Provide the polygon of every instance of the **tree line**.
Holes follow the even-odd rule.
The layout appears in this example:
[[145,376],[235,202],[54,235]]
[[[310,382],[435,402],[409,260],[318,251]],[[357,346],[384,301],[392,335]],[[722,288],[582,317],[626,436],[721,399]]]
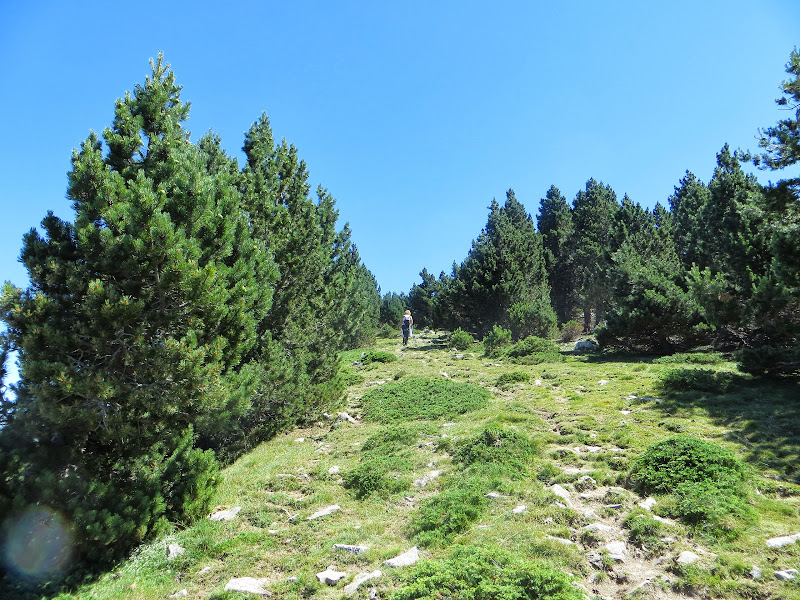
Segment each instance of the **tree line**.
[[243,150],[247,161],[241,166],[222,150],[220,138],[211,132],[193,144],[183,125],[189,114],[172,71],[160,55],[145,82],[116,102],[113,123],[100,137],[93,132],[73,154],[67,192],[76,216],[68,222],[49,212],[41,223],[43,234],[34,228],[24,237],[21,258],[31,281],[25,290],[6,283],[0,298],[4,359],[16,352],[20,379],[0,402],[0,515],[19,515],[32,505],[46,506],[72,525],[77,560],[94,565],[115,557],[164,528],[168,521],[183,522],[207,513],[220,460],[228,461],[274,434],[340,404],[346,387],[338,371],[338,352],[370,343],[378,323],[380,296],[375,278],[362,262],[347,225],[338,229],[335,201],[326,189],[310,190],[307,169],[294,146],[274,140],[267,116],[261,116],[246,133]]
[[743,170],[742,163],[752,163],[764,169],[780,170],[800,162],[800,58],[796,50],[791,53],[778,105],[788,108],[789,117],[759,132],[759,153],[733,152],[726,143],[717,155],[716,166],[707,184],[688,170],[666,202],[649,211],[625,195],[620,199],[611,187],[591,178],[571,202],[553,185],[540,201],[536,224],[510,189],[504,204],[490,203],[488,221],[461,264],[454,262],[451,272],[435,277],[424,268],[408,293],[386,293],[381,300],[381,322],[397,323],[400,309],[409,306],[418,325],[451,329],[459,326],[482,338],[496,326],[509,330],[517,339],[530,335],[553,336],[559,326],[578,320],[584,332],[594,332],[602,346],[630,351],[670,353],[702,345],[737,351],[742,369],[755,374],[791,374],[800,371],[800,350],[797,339],[800,322],[800,179],[789,177],[764,186]]

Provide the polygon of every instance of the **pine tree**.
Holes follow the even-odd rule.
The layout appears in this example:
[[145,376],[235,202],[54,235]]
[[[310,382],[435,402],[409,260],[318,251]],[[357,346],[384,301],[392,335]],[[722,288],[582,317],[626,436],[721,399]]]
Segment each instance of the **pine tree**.
[[[549,294],[541,239],[535,230],[532,219],[516,199],[513,190],[509,190],[503,208],[493,199],[486,227],[474,242],[468,255],[460,267],[454,270],[454,284],[449,292],[456,308],[457,315],[467,326],[480,335],[484,335],[496,324],[508,323],[510,309],[517,303],[533,303],[545,329],[555,324],[555,316],[549,303]],[[523,314],[531,314],[529,309],[520,309]]]
[[687,269],[701,260],[701,253],[699,238],[702,234],[703,225],[698,222],[701,208],[709,201],[709,189],[688,170],[685,176],[681,179],[669,199],[670,213],[672,220],[672,233],[676,250],[683,266]]
[[555,186],[551,186],[547,192],[545,198],[541,200],[538,218],[538,230],[542,237],[548,281],[551,289],[551,302],[560,323],[564,323],[572,319],[578,303],[575,287],[573,258],[569,242],[573,235],[572,213],[566,199]]
[[584,315],[584,329],[590,331],[598,320],[602,319],[610,299],[609,280],[609,272],[613,247],[613,225],[618,206],[616,195],[611,187],[590,179],[583,190],[578,193],[573,203],[573,236],[570,244],[574,257],[576,285]]
[[20,372],[15,409],[0,442],[14,441],[17,473],[24,467],[27,476],[8,479],[18,502],[32,501],[55,507],[70,517],[79,533],[79,549],[85,559],[104,560],[157,531],[165,518],[191,518],[207,511],[216,465],[213,454],[194,448],[195,432],[202,433],[245,409],[254,389],[254,371],[244,360],[255,343],[256,315],[268,308],[275,268],[261,247],[251,239],[229,161],[214,151],[212,138],[201,147],[191,144],[183,125],[190,107],[182,102],[173,74],[160,55],[145,83],[117,102],[113,125],[103,133],[109,151],[105,156],[99,138],[93,133],[73,156],[68,191],[76,215],[73,224],[48,214],[43,221],[44,238],[34,228],[25,237],[21,257],[32,283],[26,290],[5,286],[1,311],[13,347],[19,354]]

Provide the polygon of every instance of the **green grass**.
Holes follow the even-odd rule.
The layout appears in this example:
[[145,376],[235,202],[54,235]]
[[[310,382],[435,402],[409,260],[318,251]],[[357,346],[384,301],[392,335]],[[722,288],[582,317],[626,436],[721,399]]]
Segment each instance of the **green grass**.
[[[674,355],[664,360],[618,354],[585,356],[557,353],[555,361],[538,363],[528,358],[554,342],[527,342],[532,354],[459,357],[446,347],[447,336],[419,333],[403,348],[397,336],[341,355],[349,385],[346,409],[358,422],[326,420],[277,436],[221,471],[213,504],[243,507],[236,521],[175,525],[107,572],[74,577],[69,587],[35,595],[18,586],[3,589],[14,598],[162,600],[185,587],[192,598],[237,600],[246,596],[223,591],[230,577],[264,577],[274,597],[331,600],[343,597],[342,587],[358,573],[380,569],[386,574],[358,591],[355,598],[365,598],[373,586],[380,598],[441,600],[445,598],[582,598],[569,583],[568,571],[589,590],[599,586],[603,597],[622,597],[627,587],[587,563],[586,552],[603,550],[602,536],[582,532],[590,522],[578,494],[596,494],[596,517],[620,528],[619,535],[643,557],[663,558],[668,580],[654,582],[666,595],[723,598],[800,598],[797,583],[776,581],[773,570],[800,566],[800,545],[767,551],[764,539],[797,532],[800,502],[800,386],[791,382],[764,382],[742,374],[721,355],[705,353]],[[424,559],[415,567],[391,570],[380,563],[418,544]],[[677,568],[674,560],[681,551],[699,546],[710,552],[697,567]],[[315,575],[333,565],[349,575],[337,586],[320,585]],[[575,507],[565,506],[549,488],[556,482],[571,491]],[[333,549],[335,543],[369,546],[367,553],[357,555]],[[341,510],[319,520],[306,520],[312,513],[336,503]],[[166,560],[166,547],[175,542],[187,551],[172,562]],[[636,506],[649,493],[659,500],[652,513]],[[597,488],[578,491],[584,474],[595,480]],[[678,448],[675,438],[700,440],[694,448]],[[435,470],[440,473],[423,487],[413,483]],[[363,353],[396,358],[362,363]],[[695,464],[675,462],[699,449]],[[748,574],[755,563],[765,575],[756,581]],[[659,522],[654,516],[669,517],[675,525]],[[553,538],[574,540],[570,546]]]

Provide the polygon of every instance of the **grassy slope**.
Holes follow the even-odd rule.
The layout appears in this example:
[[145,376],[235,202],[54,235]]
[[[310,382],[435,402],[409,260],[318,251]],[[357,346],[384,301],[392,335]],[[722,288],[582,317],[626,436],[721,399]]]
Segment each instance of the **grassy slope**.
[[[590,567],[584,554],[598,543],[579,532],[590,521],[574,510],[559,507],[548,486],[558,482],[570,489],[587,468],[599,486],[624,486],[629,462],[653,442],[681,433],[693,434],[730,449],[753,468],[755,493],[752,501],[760,520],[735,541],[724,544],[692,536],[683,526],[668,531],[675,539],[662,554],[672,559],[682,550],[700,546],[717,555],[698,567],[668,572],[669,581],[645,593],[657,598],[675,597],[679,592],[718,597],[800,598],[800,584],[777,582],[772,574],[775,569],[800,568],[800,544],[779,550],[766,550],[765,538],[800,532],[800,473],[800,396],[797,385],[761,385],[733,376],[739,387],[724,394],[694,391],[670,396],[656,386],[662,373],[675,368],[698,368],[690,364],[659,364],[645,360],[569,356],[565,362],[525,366],[502,363],[483,357],[479,350],[458,359],[432,336],[416,338],[402,350],[398,340],[380,340],[377,348],[397,354],[397,362],[374,362],[359,372],[366,380],[350,387],[348,410],[353,415],[360,415],[360,398],[368,389],[399,377],[449,378],[487,386],[495,393],[486,408],[453,419],[451,423],[434,422],[435,433],[423,432],[407,454],[403,475],[409,482],[435,469],[451,473],[456,467],[442,445],[465,438],[489,423],[519,430],[542,446],[529,478],[492,481],[505,497],[491,503],[478,521],[454,543],[489,545],[540,558],[572,573],[606,597],[618,593],[607,573]],[[379,597],[388,597],[405,571],[381,568],[381,563],[412,547],[408,523],[420,505],[452,482],[444,475],[423,488],[371,495],[361,501],[342,486],[341,474],[328,475],[330,467],[339,466],[343,474],[359,464],[361,444],[384,427],[378,423],[327,422],[278,437],[245,456],[223,472],[216,503],[243,507],[238,519],[231,522],[202,521],[143,547],[109,575],[64,598],[162,599],[185,587],[191,598],[240,598],[223,589],[231,577],[270,578],[272,593],[280,597],[341,598],[341,587],[356,573],[382,569],[385,575],[375,583]],[[331,565],[351,575],[336,587],[321,586],[314,575]],[[493,386],[501,374],[514,371],[530,372],[532,380],[497,390]],[[335,543],[367,545],[371,550],[360,556],[333,549]],[[343,510],[317,521],[304,520],[315,511],[336,503]],[[187,552],[170,563],[164,551],[170,542],[182,545]],[[432,558],[446,555],[447,547],[427,547],[422,556]],[[723,362],[706,368],[725,373],[736,373],[733,363]],[[764,578],[754,582],[747,574],[754,563],[764,571]],[[361,353],[354,351],[342,357],[349,370]],[[602,519],[622,521],[601,506]],[[510,513],[521,503],[529,508],[520,515]],[[630,495],[624,501],[628,511],[638,499]],[[552,538],[573,539],[579,543],[567,545]],[[662,397],[661,403],[631,397]],[[357,596],[365,597],[370,586],[363,586]]]

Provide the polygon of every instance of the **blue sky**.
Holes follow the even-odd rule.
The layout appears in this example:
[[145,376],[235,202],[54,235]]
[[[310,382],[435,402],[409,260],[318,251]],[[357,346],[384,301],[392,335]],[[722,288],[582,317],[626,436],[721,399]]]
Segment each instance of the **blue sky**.
[[[648,207],[666,200],[687,169],[707,182],[722,144],[754,149],[757,129],[773,124],[783,115],[775,103],[790,51],[800,42],[800,3],[795,0],[630,2],[576,0],[572,2],[243,2],[15,2],[0,0],[0,64],[2,68],[0,170],[0,279],[26,285],[26,273],[17,260],[23,233],[40,222],[48,209],[70,221],[74,215],[65,194],[71,151],[93,130],[100,132],[112,122],[114,101],[149,74],[148,60],[163,51],[193,108],[187,126],[194,140],[211,128],[220,135],[227,152],[240,157],[244,133],[263,111],[269,115],[276,136],[294,144],[309,167],[311,186],[324,185],[337,200],[341,223],[349,222],[364,263],[373,271],[383,291],[408,291],[423,267],[436,274],[463,260],[486,220],[492,197],[502,202],[509,187],[534,217],[547,188],[555,184],[570,201],[591,176]],[[759,172],[762,182],[781,176]]]

